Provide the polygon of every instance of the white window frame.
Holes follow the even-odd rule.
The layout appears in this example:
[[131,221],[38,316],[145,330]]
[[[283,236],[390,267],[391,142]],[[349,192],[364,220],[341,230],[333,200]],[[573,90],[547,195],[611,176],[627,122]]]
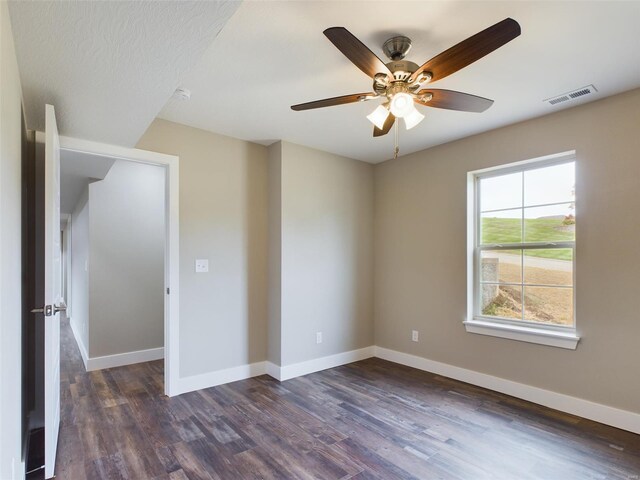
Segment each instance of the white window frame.
[[[498,176],[577,161],[575,150],[561,153],[469,172],[467,178],[467,317],[463,322],[467,332],[575,350],[580,338],[577,333],[575,299],[576,284],[575,280],[576,262],[575,241],[567,242],[546,242],[486,245],[480,246],[480,192],[479,183],[481,179]],[[481,315],[479,306],[481,297],[480,272],[481,250],[508,250],[519,249],[523,246],[530,248],[571,248],[573,252],[573,326],[553,325]]]

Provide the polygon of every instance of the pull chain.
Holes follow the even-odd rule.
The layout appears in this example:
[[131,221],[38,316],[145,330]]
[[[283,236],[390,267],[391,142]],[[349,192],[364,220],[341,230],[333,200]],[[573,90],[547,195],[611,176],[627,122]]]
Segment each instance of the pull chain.
[[398,137],[399,139],[398,126],[398,119],[394,124],[394,139],[395,143],[394,154],[394,159],[398,159],[399,149],[399,142]]

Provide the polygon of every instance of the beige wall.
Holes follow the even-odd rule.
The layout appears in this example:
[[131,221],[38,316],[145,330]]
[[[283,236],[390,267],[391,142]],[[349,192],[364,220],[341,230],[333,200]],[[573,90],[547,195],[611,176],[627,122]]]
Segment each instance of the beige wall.
[[[640,174],[640,89],[572,109],[471,137],[383,163],[375,167],[375,274],[375,337],[377,345],[631,411],[640,412],[640,385],[638,378],[640,326],[636,301],[640,274],[640,223],[637,219],[640,208],[639,178]],[[572,150],[577,151],[576,184],[577,207],[576,248],[577,328],[582,339],[576,351],[466,333],[462,323],[466,314],[466,173],[472,170]],[[420,343],[409,341],[412,328],[420,331]]]
[[[281,142],[281,347],[282,365],[288,365],[372,345],[373,289],[373,165],[286,142]],[[316,332],[323,332],[323,344],[316,344]]]
[[21,301],[21,190],[22,183],[21,148],[21,108],[22,94],[8,10],[6,2],[0,2],[0,219],[0,417],[0,479],[24,478],[22,456],[21,376],[16,368],[22,362],[21,351],[22,306]]
[[165,219],[165,169],[158,166],[120,160],[116,160],[103,180],[90,183],[88,187],[89,193],[89,281],[88,302],[89,310],[88,355],[92,358],[164,347],[164,304],[165,290],[164,267]]
[[[180,180],[180,365],[182,377],[268,360],[277,365],[286,365],[368,346],[373,342],[372,316],[373,296],[373,165],[279,141],[270,148],[157,119],[139,142],[138,148],[178,155]],[[198,258],[209,258],[210,273],[194,274],[194,261]],[[324,333],[323,344],[316,345],[316,332]]]
[[[265,360],[267,351],[267,261],[268,213],[267,148],[256,144],[157,119],[138,142],[138,148],[179,156],[180,222],[180,376],[185,377]],[[194,261],[201,258],[209,260],[209,273],[194,273]]]

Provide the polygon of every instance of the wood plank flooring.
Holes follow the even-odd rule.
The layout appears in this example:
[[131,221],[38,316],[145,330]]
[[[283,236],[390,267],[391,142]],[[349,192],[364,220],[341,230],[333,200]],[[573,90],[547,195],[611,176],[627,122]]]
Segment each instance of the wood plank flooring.
[[266,375],[172,398],[162,396],[163,362],[159,361],[88,373],[84,372],[81,358],[67,322],[62,323],[62,419],[56,471],[58,479],[82,480],[87,479],[355,479],[446,479],[457,480],[502,479],[507,480],[640,479],[640,436],[575,417],[483,389],[377,359],[371,359],[279,383]]

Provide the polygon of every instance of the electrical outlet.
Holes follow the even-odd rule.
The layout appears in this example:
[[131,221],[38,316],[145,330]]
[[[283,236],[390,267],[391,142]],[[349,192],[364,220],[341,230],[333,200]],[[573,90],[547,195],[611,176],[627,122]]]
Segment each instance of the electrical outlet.
[[322,338],[322,332],[317,332],[316,335],[316,344],[321,344],[323,339]]
[[413,330],[412,333],[412,337],[411,337],[413,342],[418,342],[419,340],[419,332],[417,330]]

